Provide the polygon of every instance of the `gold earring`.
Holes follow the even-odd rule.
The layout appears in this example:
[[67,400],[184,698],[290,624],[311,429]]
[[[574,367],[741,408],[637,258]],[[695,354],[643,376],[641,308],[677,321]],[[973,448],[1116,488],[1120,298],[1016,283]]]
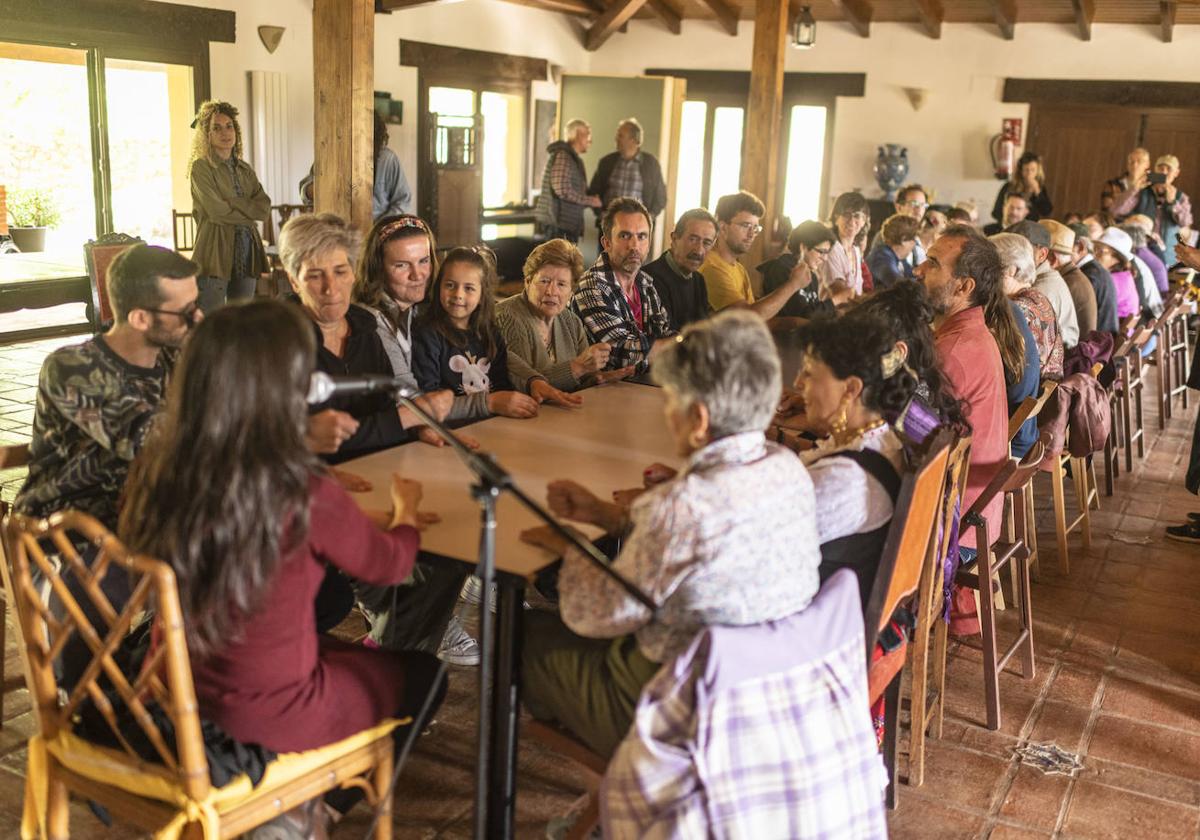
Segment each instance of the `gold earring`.
[[836,439],[844,435],[848,424],[848,400],[843,397],[838,414],[833,420],[831,426],[832,436]]

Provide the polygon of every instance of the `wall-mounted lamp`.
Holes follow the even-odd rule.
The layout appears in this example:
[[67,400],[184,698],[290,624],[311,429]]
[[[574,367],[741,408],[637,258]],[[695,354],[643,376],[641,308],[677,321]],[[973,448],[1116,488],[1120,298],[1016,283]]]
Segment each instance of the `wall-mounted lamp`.
[[792,32],[792,46],[799,49],[807,49],[814,46],[816,37],[816,22],[812,16],[810,7],[806,5],[801,8],[800,12],[796,15]]

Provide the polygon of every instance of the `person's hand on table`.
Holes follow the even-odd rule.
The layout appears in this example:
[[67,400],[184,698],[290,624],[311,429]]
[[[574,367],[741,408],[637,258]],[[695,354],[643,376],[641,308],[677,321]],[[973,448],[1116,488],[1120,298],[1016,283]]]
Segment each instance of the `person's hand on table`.
[[341,445],[357,431],[359,424],[350,414],[333,409],[327,409],[310,416],[307,422],[306,441],[309,450],[318,454],[331,454],[337,452]]
[[[424,443],[436,447],[442,447],[446,446],[446,441],[432,429],[427,426],[423,426],[418,429],[417,434],[418,439]],[[476,450],[480,449],[480,444],[478,440],[469,435],[456,431],[456,435],[469,449]]]
[[656,462],[646,468],[643,472],[643,483],[645,488],[649,488],[665,482],[673,478],[678,474],[677,470],[667,465]]
[[573,376],[578,380],[589,374],[596,374],[602,371],[607,364],[611,353],[611,345],[606,342],[599,342],[589,346],[570,362],[570,368]]
[[397,473],[392,475],[391,496],[393,506],[390,527],[394,528],[403,524],[417,528],[421,528],[421,518],[418,510],[423,491],[420,482],[404,478]]
[[624,379],[634,374],[637,366],[631,365],[625,367],[612,370],[602,371],[597,372],[593,377],[596,384],[603,384]]
[[366,478],[354,473],[334,468],[329,469],[330,476],[342,486],[342,488],[351,493],[365,493],[370,492],[373,488],[373,484]]
[[435,512],[417,511],[417,529],[421,531],[425,530],[431,525],[436,524],[441,522],[441,516]]
[[517,419],[525,419],[535,417],[538,413],[538,402],[530,396],[514,391],[500,391],[489,394],[488,399],[488,408],[491,413]]
[[633,488],[613,491],[613,502],[617,505],[623,508],[628,509],[637,498],[645,492],[647,488],[644,487],[640,488]]
[[610,534],[618,533],[624,526],[626,519],[626,511],[615,504],[603,501],[581,485],[571,480],[557,480],[548,484],[547,501],[548,507],[557,516],[570,520],[592,524],[600,527]]
[[530,396],[538,403],[548,402],[569,408],[575,408],[581,406],[583,402],[582,396],[566,392],[552,386],[547,380],[539,378],[530,382]]

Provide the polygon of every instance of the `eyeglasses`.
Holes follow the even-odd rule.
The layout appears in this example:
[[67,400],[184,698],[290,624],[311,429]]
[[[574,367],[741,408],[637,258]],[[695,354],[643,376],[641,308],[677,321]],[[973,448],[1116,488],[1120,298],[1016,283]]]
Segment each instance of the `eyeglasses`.
[[831,246],[828,246],[824,248],[811,248],[812,251],[823,256],[827,256],[831,252],[832,248]]
[[928,203],[923,201],[915,200],[910,200],[902,203],[904,204],[902,205],[914,208],[928,208]]
[[197,316],[200,312],[200,308],[197,301],[193,301],[189,306],[179,311],[145,307],[137,307],[144,311],[157,314],[178,316],[189,326],[195,326]]
[[857,211],[855,212],[850,212],[841,214],[841,218],[866,222],[867,216],[864,212]]
[[734,222],[733,225],[740,228],[746,232],[756,235],[760,233],[763,229],[762,226],[754,223],[746,222]]

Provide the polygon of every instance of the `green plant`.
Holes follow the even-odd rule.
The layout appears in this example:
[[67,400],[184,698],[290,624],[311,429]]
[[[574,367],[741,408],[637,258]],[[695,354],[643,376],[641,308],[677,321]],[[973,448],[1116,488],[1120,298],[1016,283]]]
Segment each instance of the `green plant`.
[[55,227],[61,219],[61,214],[53,199],[47,193],[34,189],[13,190],[7,197],[7,207],[12,225],[19,227]]

